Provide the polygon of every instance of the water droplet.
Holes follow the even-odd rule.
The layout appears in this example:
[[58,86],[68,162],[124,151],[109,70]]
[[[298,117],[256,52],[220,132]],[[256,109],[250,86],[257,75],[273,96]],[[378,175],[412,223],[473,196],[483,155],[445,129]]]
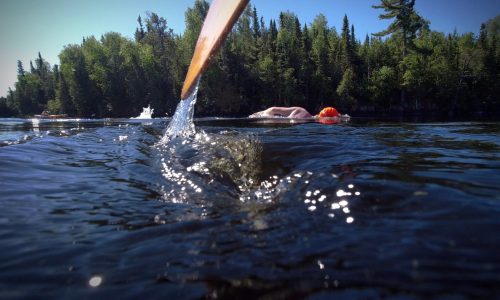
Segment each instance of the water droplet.
[[320,269],[324,269],[324,264],[319,260],[318,259],[317,263]]
[[97,286],[101,285],[102,281],[102,277],[100,276],[96,276],[92,277],[89,281],[89,285],[92,287],[99,287]]

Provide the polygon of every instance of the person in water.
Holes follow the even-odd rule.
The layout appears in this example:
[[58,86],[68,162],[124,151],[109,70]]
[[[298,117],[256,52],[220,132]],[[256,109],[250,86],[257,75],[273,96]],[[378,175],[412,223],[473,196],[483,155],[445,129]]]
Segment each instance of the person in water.
[[251,118],[274,117],[300,118],[312,118],[313,116],[305,109],[301,107],[271,107],[265,110],[257,112],[249,116]]
[[331,107],[327,107],[320,111],[319,114],[314,116],[305,109],[301,107],[271,107],[265,110],[257,112],[249,116],[249,118],[271,118],[276,117],[293,118],[302,119],[315,118],[321,120],[337,118],[338,119],[343,117],[335,108]]

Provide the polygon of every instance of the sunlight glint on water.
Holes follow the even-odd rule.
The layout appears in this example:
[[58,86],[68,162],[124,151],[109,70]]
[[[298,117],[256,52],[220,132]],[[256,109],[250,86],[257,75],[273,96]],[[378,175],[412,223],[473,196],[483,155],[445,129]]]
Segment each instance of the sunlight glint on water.
[[499,227],[500,127],[498,123],[390,124],[354,122],[346,126],[325,126],[313,123],[284,126],[256,125],[253,120],[196,120],[196,133],[158,143],[168,124],[160,118],[147,123],[128,120],[56,120],[0,119],[0,240],[2,247],[0,254],[0,298],[48,298],[105,298],[111,294],[121,298],[133,298],[143,293],[173,298],[177,295],[187,298],[243,298],[247,295],[264,298],[289,298],[295,295],[311,299],[335,298],[498,299],[500,262],[497,252],[500,244],[494,229]]

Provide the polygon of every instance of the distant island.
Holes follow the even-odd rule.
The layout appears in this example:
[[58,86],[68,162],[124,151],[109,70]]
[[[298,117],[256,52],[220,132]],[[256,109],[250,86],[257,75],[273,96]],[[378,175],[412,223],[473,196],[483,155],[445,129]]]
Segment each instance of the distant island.
[[[301,24],[294,12],[281,12],[278,19],[265,24],[255,8],[249,5],[240,18],[214,61],[204,75],[201,83],[195,112],[196,116],[225,116],[242,117],[270,106],[301,106],[314,113],[322,106],[336,106],[340,111],[355,115],[406,115],[497,116],[500,111],[500,15],[481,25],[479,37],[472,33],[458,34],[447,34],[430,30],[430,22],[414,10],[414,1],[387,0],[372,8],[380,10],[380,18],[393,21],[386,30],[359,39],[355,33],[355,27],[345,15],[340,31],[328,26],[326,17],[320,13],[311,24]],[[139,115],[144,107],[151,105],[157,116],[172,115],[179,101],[181,88],[201,26],[210,5],[205,0],[198,0],[185,12],[186,30],[182,35],[175,34],[167,25],[167,20],[154,13],[148,13],[144,19],[139,16],[134,40],[128,39],[113,31],[98,38],[92,36],[84,38],[80,44],[66,45],[59,55],[60,65],[51,66],[40,53],[28,69],[18,60],[18,74],[14,89],[9,89],[7,96],[0,98],[0,117],[29,117],[43,112],[74,117],[131,117]]]

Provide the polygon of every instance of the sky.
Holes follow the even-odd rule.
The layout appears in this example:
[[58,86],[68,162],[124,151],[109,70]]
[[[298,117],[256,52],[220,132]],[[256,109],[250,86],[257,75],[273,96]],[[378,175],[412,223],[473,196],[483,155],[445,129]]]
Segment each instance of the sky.
[[[30,60],[35,60],[39,52],[51,65],[59,64],[58,55],[65,45],[81,42],[83,37],[94,35],[98,37],[107,32],[114,31],[132,39],[137,25],[137,16],[146,16],[146,12],[154,12],[166,19],[168,25],[175,33],[182,34],[184,30],[184,13],[188,7],[192,7],[195,0],[0,0],[0,96],[5,96],[9,87],[14,88],[17,72],[17,60],[21,60],[28,71]],[[280,11],[289,11],[296,14],[302,24],[310,24],[320,12],[326,16],[330,26],[335,27],[340,31],[343,16],[347,15],[351,24],[355,25],[355,31],[358,39],[364,40],[365,35],[381,31],[390,23],[385,20],[379,20],[378,15],[383,11],[374,9],[370,6],[380,3],[377,0],[250,0],[250,4],[256,7],[258,15],[263,17],[267,24],[270,19],[278,19]],[[500,0],[417,0],[415,7],[420,15],[431,21],[431,29],[447,33],[457,30],[458,33],[473,32],[477,34],[482,23],[500,14]]]

